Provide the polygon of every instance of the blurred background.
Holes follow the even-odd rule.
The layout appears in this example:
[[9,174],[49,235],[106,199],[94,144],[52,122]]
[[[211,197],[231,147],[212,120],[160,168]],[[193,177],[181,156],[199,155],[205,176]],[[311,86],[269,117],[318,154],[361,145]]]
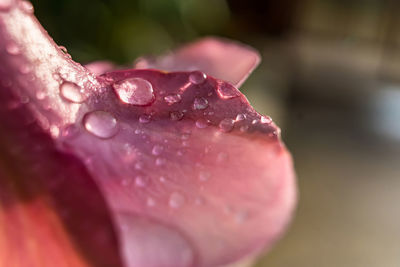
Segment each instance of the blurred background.
[[58,44],[66,46],[74,59],[84,63],[105,58],[128,66],[140,55],[162,53],[182,43],[207,35],[216,35],[236,39],[256,47],[263,55],[263,62],[241,89],[259,112],[270,115],[281,127],[284,140],[294,156],[300,192],[300,200],[296,216],[288,233],[269,253],[258,261],[256,267],[400,267],[400,14],[400,1],[396,0],[157,0],[32,0],[39,19]]

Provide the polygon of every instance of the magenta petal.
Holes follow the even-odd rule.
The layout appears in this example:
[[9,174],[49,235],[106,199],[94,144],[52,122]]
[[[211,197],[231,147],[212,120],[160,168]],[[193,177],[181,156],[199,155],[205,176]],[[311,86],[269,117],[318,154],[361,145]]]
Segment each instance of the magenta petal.
[[218,38],[214,38],[208,37],[184,46],[170,54],[154,59],[150,59],[142,58],[137,61],[135,67],[138,68],[147,68],[159,69],[167,71],[188,71],[199,70],[219,79],[227,81],[239,88],[250,74],[258,65],[260,61],[260,56],[258,52],[251,47],[229,40]]
[[[150,70],[134,70],[109,73],[104,76],[104,82],[111,86],[104,86],[102,95],[92,97],[88,110],[93,111],[81,116],[86,128],[79,126],[79,133],[62,139],[70,151],[84,159],[90,171],[102,187],[113,210],[118,213],[131,214],[134,218],[131,225],[124,218],[121,224],[125,249],[139,246],[137,242],[145,244],[149,249],[142,253],[152,259],[150,266],[216,266],[233,262],[247,255],[254,254],[269,246],[279,237],[289,220],[295,203],[295,185],[291,158],[279,139],[279,130],[268,117],[261,116],[252,109],[246,99],[238,90],[227,83],[211,78],[199,80],[200,73],[166,73]],[[114,90],[127,81],[146,81],[151,84],[155,99],[146,106],[127,104]],[[165,259],[157,252],[168,243],[169,238],[179,240],[175,243],[171,241],[169,249],[174,257]],[[133,251],[133,256],[125,251],[128,259],[134,263],[141,262],[142,256]],[[93,123],[86,124],[89,116],[96,118]],[[123,99],[127,99],[124,91]]]

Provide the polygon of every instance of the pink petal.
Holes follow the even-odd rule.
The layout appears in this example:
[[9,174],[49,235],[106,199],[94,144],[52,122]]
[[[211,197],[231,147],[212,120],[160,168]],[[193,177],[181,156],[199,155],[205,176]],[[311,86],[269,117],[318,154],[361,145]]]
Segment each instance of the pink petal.
[[184,46],[172,53],[155,59],[150,59],[142,58],[137,61],[135,65],[136,68],[147,68],[159,69],[167,71],[190,71],[199,70],[209,75],[229,82],[239,88],[250,74],[258,65],[260,61],[260,56],[258,52],[251,47],[229,40],[218,38],[214,38],[208,37]]
[[111,71],[116,69],[116,66],[112,63],[108,61],[96,61],[85,65],[85,69],[86,68],[91,72],[96,75],[100,75]]
[[[198,73],[166,73],[150,70],[132,70],[105,74],[104,81],[109,87],[104,86],[102,95],[94,96],[88,109],[93,113],[82,113],[83,124],[89,116],[102,114],[92,128],[86,129],[78,124],[79,132],[61,140],[74,153],[80,156],[103,189],[114,211],[118,214],[127,214],[134,219],[119,219],[125,249],[132,247],[133,256],[125,251],[131,266],[142,265],[143,259],[135,249],[144,243],[147,249],[143,252],[151,261],[148,266],[217,266],[230,263],[268,247],[280,236],[290,217],[295,201],[294,175],[290,156],[279,140],[279,129],[266,117],[261,116],[253,110],[245,98],[238,90],[227,83],[209,77],[202,81],[192,78],[202,76]],[[155,100],[146,106],[123,103],[111,85],[142,79],[152,84]],[[163,246],[168,247],[170,257],[161,257],[159,252]],[[110,132],[109,120],[104,112],[116,120]]]

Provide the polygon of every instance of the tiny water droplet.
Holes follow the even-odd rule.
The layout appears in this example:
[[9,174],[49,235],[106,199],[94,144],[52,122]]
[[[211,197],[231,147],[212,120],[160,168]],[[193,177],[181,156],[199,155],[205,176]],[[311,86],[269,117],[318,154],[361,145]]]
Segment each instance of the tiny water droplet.
[[164,97],[164,100],[170,105],[177,103],[181,101],[181,95],[177,94],[170,94],[172,95],[168,95]]
[[249,128],[249,126],[247,125],[243,125],[240,127],[240,131],[243,132],[247,132]]
[[207,76],[206,74],[200,71],[193,71],[189,76],[189,81],[194,84],[198,84],[197,85],[201,84],[206,80]]
[[165,183],[166,182],[166,178],[163,176],[162,175],[159,179],[161,183]]
[[113,87],[122,102],[129,104],[140,106],[145,106],[151,104],[155,99],[155,97],[151,83],[149,81],[139,78],[130,78],[114,83]]
[[21,53],[20,49],[18,45],[12,42],[13,43],[9,43],[6,47],[6,51],[11,55],[17,55]]
[[79,132],[79,131],[78,127],[74,124],[71,124],[67,126],[62,130],[62,136],[65,137],[72,137],[76,136]]
[[239,114],[237,115],[235,120],[238,121],[242,121],[246,119],[246,115],[244,114]]
[[171,194],[169,200],[169,206],[172,208],[179,208],[184,205],[185,201],[185,199],[183,195],[177,192],[175,192]]
[[202,110],[207,108],[208,106],[208,100],[203,97],[199,97],[201,98],[195,98],[193,104],[193,109],[196,110]]
[[219,129],[224,132],[228,132],[232,130],[234,126],[234,120],[226,118],[227,119],[223,119],[219,124]]
[[227,160],[228,158],[228,154],[224,152],[220,152],[217,156],[217,162],[220,163],[221,163]]
[[153,198],[149,197],[148,197],[146,202],[147,206],[152,207],[154,207],[156,204],[155,200]]
[[272,122],[272,119],[268,116],[262,116],[260,120],[262,124],[264,124]]
[[56,125],[51,125],[50,128],[50,132],[53,137],[57,138],[59,136],[60,132],[59,126],[58,128]]
[[43,100],[46,96],[45,92],[43,91],[38,91],[36,94],[36,98],[39,100]]
[[144,114],[139,117],[139,122],[143,124],[149,123],[151,120],[151,116],[146,114]]
[[112,137],[116,134],[118,130],[116,118],[109,113],[104,111],[95,111],[85,115],[84,120],[84,126],[86,130],[97,137],[107,139]]
[[144,165],[142,162],[138,162],[134,164],[136,165],[134,166],[136,170],[140,170],[143,169]]
[[173,121],[178,121],[182,119],[184,115],[183,112],[177,111],[173,111],[171,112],[170,113],[170,119]]
[[197,128],[202,129],[206,128],[207,126],[208,128],[208,121],[205,119],[201,118],[201,119],[196,120],[195,124]]
[[252,119],[252,124],[254,125],[258,123],[260,121],[258,119],[254,119],[253,121]]
[[71,102],[76,103],[80,103],[84,102],[87,98],[87,96],[86,95],[82,93],[82,91],[81,87],[76,84],[71,82],[65,81],[60,86],[60,93],[63,98]]
[[21,74],[28,74],[32,70],[30,66],[26,64],[25,64],[21,66],[19,70],[20,70]]
[[8,11],[10,9],[14,2],[14,0],[0,0],[0,11]]
[[165,165],[166,161],[166,159],[164,158],[157,158],[155,163],[156,163],[157,166],[161,166]]
[[28,96],[24,95],[20,97],[20,101],[22,104],[26,104],[30,102],[30,100]]
[[19,5],[22,11],[28,14],[32,14],[34,12],[34,8],[32,4],[31,3],[31,2],[23,0],[23,1],[20,2]]
[[66,47],[64,46],[59,46],[59,48],[63,53],[68,54],[68,51]]
[[208,181],[211,176],[211,174],[209,172],[205,171],[201,171],[199,174],[199,180],[203,182]]
[[135,176],[135,185],[138,187],[145,187],[148,183],[148,179],[145,178],[141,176],[137,176],[136,178]]
[[218,82],[217,92],[221,99],[229,99],[234,98],[239,96],[240,94],[237,89],[233,86],[225,82],[220,82],[219,84]]
[[160,145],[155,145],[152,150],[152,154],[157,156],[161,154],[162,153],[164,148]]

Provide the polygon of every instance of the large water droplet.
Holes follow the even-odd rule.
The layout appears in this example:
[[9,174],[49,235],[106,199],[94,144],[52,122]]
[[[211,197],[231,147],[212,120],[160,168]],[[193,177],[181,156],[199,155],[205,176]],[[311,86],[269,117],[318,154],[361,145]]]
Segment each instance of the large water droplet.
[[76,84],[71,82],[67,82],[62,83],[60,87],[60,93],[63,98],[71,102],[76,103],[80,103],[84,102],[87,98],[86,94],[82,93],[82,88]]
[[95,111],[88,114],[84,117],[84,126],[87,131],[100,138],[108,139],[115,135],[118,131],[117,122],[116,118],[109,113],[104,111]]
[[173,103],[177,103],[181,101],[181,96],[178,94],[170,94],[172,95],[168,95],[164,97],[164,100],[170,105],[175,104]]
[[201,98],[195,98],[193,104],[193,109],[196,110],[202,110],[207,108],[208,106],[208,100],[203,97],[199,97]]
[[201,84],[206,80],[207,76],[206,74],[200,71],[193,71],[189,76],[189,81],[194,84]]
[[169,200],[169,206],[172,208],[179,208],[184,205],[185,201],[185,200],[184,196],[181,193],[175,192],[171,194]]
[[224,119],[219,123],[219,127],[221,131],[226,132],[228,132],[232,130],[234,126],[234,120],[227,118],[225,119]]
[[221,98],[226,99],[230,99],[236,97],[238,97],[240,94],[236,88],[229,84],[225,82],[221,82],[218,84],[217,91],[218,94]]
[[118,95],[122,102],[129,104],[140,106],[145,106],[151,104],[155,98],[153,90],[151,83],[146,80],[139,78],[130,78],[114,83],[113,87]]
[[[195,256],[192,248],[189,242],[175,229],[149,219],[144,216],[139,216],[121,213],[119,213],[118,219],[118,224],[121,228],[122,253],[124,257],[124,261],[127,266],[166,267],[185,267],[194,266]],[[147,199],[147,205],[152,206],[153,201]]]

